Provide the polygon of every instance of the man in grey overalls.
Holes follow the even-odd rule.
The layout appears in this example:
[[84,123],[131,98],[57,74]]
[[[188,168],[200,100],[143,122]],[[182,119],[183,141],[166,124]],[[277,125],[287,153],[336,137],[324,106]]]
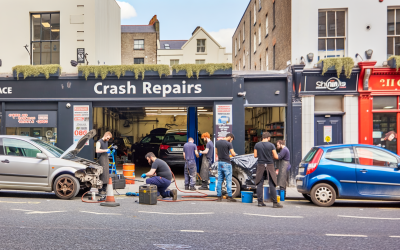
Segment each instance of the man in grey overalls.
[[185,190],[190,190],[194,191],[196,190],[195,186],[197,170],[196,158],[194,157],[199,157],[196,144],[194,144],[194,140],[193,138],[189,138],[187,143],[184,144],[183,151],[183,156],[185,160],[184,174],[185,178]]
[[103,182],[103,186],[100,190],[99,188],[99,193],[104,195],[105,194],[107,185],[109,181],[109,161],[108,154],[110,153],[110,149],[108,147],[108,142],[112,137],[112,136],[111,132],[107,131],[104,135],[102,139],[98,140],[96,143],[96,148],[97,158],[99,163],[103,168],[103,172],[100,178]]

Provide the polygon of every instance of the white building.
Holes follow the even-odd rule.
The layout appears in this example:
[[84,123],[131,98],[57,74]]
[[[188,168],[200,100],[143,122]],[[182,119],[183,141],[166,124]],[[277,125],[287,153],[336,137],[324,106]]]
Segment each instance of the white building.
[[165,64],[169,65],[180,64],[188,64],[221,63],[232,63],[232,54],[225,51],[225,47],[223,47],[215,40],[201,27],[197,27],[189,40],[161,40],[157,52],[157,64]]
[[77,48],[84,48],[89,63],[93,65],[101,64],[114,65],[121,64],[121,39],[120,8],[116,1],[112,0],[71,0],[65,1],[43,0],[14,0],[12,1],[0,1],[0,32],[1,36],[0,57],[1,62],[0,73],[12,73],[12,67],[18,65],[60,64],[64,73],[77,73],[77,68],[71,66],[70,61],[77,60]]

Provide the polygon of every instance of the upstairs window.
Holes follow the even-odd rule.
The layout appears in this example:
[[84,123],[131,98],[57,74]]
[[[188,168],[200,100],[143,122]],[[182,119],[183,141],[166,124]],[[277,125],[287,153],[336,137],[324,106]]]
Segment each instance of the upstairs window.
[[137,39],[139,40],[134,40],[134,50],[144,50],[144,40],[142,39]]
[[240,40],[241,36],[241,32],[240,30],[239,37],[239,38],[235,40],[238,40],[238,48],[240,51],[241,47],[241,43]]
[[144,58],[134,58],[134,64],[144,64]]
[[169,44],[165,44],[164,47],[164,49],[170,49],[170,45]]
[[254,43],[253,41],[254,47],[254,54],[256,52],[257,42],[257,36],[255,32],[254,34],[254,38],[253,36]]
[[259,10],[261,10],[262,6],[262,0],[259,0]]
[[235,41],[235,57],[237,54],[237,38]]
[[243,28],[243,41],[245,41],[245,23],[244,21]]
[[205,60],[203,59],[199,59],[194,62],[197,64],[205,64]]
[[205,53],[206,47],[205,48],[206,44],[205,46],[206,40],[204,39],[198,39],[197,42],[197,52],[200,53]]
[[319,11],[318,16],[318,60],[331,57],[345,57],[346,28],[346,22],[345,11],[327,11]]
[[388,58],[393,55],[400,55],[400,8],[396,8],[398,9],[388,9],[387,16],[387,58]]
[[256,0],[254,3],[254,26],[256,23],[257,15],[256,12],[257,14],[256,9]]
[[246,56],[246,52],[244,49],[243,54],[243,68],[245,68],[245,60]]
[[273,3],[273,30],[276,24],[276,14],[275,1]]
[[266,35],[267,37],[269,32],[268,31],[268,15],[266,15]]
[[266,57],[265,55],[266,59],[266,70],[268,71],[269,70],[268,59],[268,48],[266,51]]
[[258,33],[259,31],[258,36],[259,44],[261,44],[261,40],[262,42],[261,37],[261,23],[259,26]]
[[179,59],[171,59],[170,62],[170,66],[177,65],[179,64]]

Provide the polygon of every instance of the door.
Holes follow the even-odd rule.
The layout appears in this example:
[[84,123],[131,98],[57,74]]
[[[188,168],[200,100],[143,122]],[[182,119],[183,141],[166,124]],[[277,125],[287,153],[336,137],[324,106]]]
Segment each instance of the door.
[[356,169],[356,174],[358,191],[361,195],[376,196],[400,196],[400,171],[397,166],[398,162],[397,157],[386,151],[374,148],[366,147],[356,147],[356,151],[358,159],[358,163]]
[[328,117],[322,116],[315,116],[315,122],[314,127],[315,125],[314,136],[315,146],[323,145],[336,144],[343,144],[342,121],[342,116],[332,116]]
[[1,148],[3,153],[0,157],[0,184],[9,185],[15,185],[16,190],[25,186],[48,186],[49,160],[36,159],[36,154],[42,151],[30,143],[22,140],[10,138],[3,138]]

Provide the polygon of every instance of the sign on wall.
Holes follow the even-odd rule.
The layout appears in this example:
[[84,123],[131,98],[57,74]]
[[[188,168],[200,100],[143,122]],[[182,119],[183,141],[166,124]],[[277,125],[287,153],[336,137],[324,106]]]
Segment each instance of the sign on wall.
[[216,134],[217,138],[224,138],[228,133],[232,133],[232,105],[216,105]]
[[380,90],[385,91],[389,90],[400,91],[400,76],[398,75],[372,75],[369,80],[369,90]]
[[307,75],[303,78],[302,83],[302,91],[307,92],[346,92],[353,92],[357,91],[357,84],[358,74],[352,74],[350,79],[343,76],[339,78],[336,76],[325,74],[325,76],[311,75],[307,76]]
[[85,49],[83,48],[77,48],[77,63],[85,63]]
[[[78,142],[88,131],[89,129],[89,105],[74,105],[73,108],[73,133],[74,143]],[[89,145],[89,141],[85,145]]]
[[332,126],[324,126],[324,142],[328,142],[326,143],[332,142]]
[[6,111],[6,127],[57,127],[57,111]]

